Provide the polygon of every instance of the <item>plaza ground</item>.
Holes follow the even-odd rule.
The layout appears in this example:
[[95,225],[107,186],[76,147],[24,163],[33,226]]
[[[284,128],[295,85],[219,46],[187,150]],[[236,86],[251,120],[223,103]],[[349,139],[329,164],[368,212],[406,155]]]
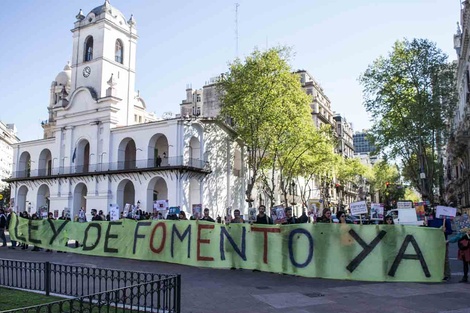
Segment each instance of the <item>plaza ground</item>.
[[308,278],[246,270],[233,270],[202,268],[159,262],[142,261],[118,258],[88,256],[70,253],[47,253],[43,251],[36,252],[28,250],[0,248],[0,259],[8,259],[43,262],[45,261],[102,268],[162,273],[180,273],[182,277],[182,312],[195,313],[221,312],[240,313],[266,313],[270,312],[309,313],[349,312],[406,313],[424,312],[429,313],[470,313],[470,284],[458,283],[462,275],[462,263],[456,259],[456,245],[450,245],[452,277],[450,282],[430,284],[418,283],[378,283]]

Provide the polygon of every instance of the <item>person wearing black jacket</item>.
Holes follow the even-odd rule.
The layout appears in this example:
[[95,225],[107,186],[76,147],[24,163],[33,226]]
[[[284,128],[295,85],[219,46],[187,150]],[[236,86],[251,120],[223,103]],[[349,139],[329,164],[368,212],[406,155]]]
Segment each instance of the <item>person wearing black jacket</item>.
[[292,212],[292,208],[291,207],[287,207],[285,210],[286,218],[286,222],[282,223],[283,224],[294,224],[298,223],[297,219],[293,216]]
[[209,216],[209,209],[207,208],[205,208],[203,214],[204,212],[203,218],[202,216],[201,220],[212,222],[216,222],[215,221],[212,217]]
[[3,243],[4,244],[0,247],[6,247],[7,245],[7,243],[5,233],[5,229],[7,226],[7,218],[5,214],[4,209],[0,209],[0,239],[2,239]]
[[256,217],[256,222],[255,220],[254,224],[273,224],[273,222],[271,218],[265,214],[266,208],[264,205],[260,205],[258,209],[259,213]]

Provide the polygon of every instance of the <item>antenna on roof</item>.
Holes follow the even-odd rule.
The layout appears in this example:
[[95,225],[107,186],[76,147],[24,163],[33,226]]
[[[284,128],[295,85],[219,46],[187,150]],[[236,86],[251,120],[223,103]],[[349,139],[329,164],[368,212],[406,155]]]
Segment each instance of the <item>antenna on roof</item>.
[[239,39],[238,30],[238,7],[241,6],[237,3],[235,3],[235,30],[236,48],[236,57],[238,58],[238,48],[239,42],[238,44]]

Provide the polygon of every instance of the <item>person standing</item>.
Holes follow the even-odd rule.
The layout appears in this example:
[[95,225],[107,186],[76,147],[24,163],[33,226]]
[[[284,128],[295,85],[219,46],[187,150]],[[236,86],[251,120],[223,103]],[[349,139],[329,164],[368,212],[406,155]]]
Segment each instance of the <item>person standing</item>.
[[[11,207],[8,211],[7,216],[6,214],[7,220],[6,229],[10,229],[9,228],[12,216],[12,209]],[[10,237],[11,245],[10,249],[15,249],[17,245],[17,242],[13,240],[11,240],[11,235]]]
[[264,205],[260,205],[258,209],[258,214],[256,217],[256,222],[255,220],[254,224],[273,224],[273,222],[271,218],[267,215],[265,214],[266,208]]
[[240,210],[236,209],[234,211],[234,217],[231,222],[232,223],[244,223],[244,221],[242,217],[240,215]]
[[4,209],[0,208],[0,239],[2,239],[3,243],[4,244],[0,247],[7,247],[7,242],[5,234],[5,229],[7,226],[7,218],[5,214]]
[[452,232],[452,227],[450,219],[447,219],[437,218],[435,212],[433,214],[433,218],[427,221],[427,225],[428,227],[437,228],[442,228],[445,237],[446,243],[445,258],[444,275],[443,280],[446,281],[450,279],[451,277],[451,271],[449,262],[448,241],[447,243],[448,235],[452,235],[453,231]]
[[458,259],[463,261],[463,278],[458,282],[463,283],[468,283],[468,276],[470,261],[470,228],[466,228],[461,230],[461,232],[455,236],[446,241],[449,243],[458,243]]
[[286,221],[282,223],[283,225],[290,224],[296,224],[297,222],[296,218],[293,215],[292,209],[291,207],[287,207],[285,210],[286,217]]
[[329,208],[325,208],[324,210],[323,208],[322,216],[318,219],[317,220],[318,223],[333,223],[331,215],[333,214]]
[[344,211],[340,210],[341,211],[337,211],[336,216],[339,222],[340,223],[345,224],[347,223],[346,219],[346,215]]
[[209,213],[209,209],[207,208],[205,208],[203,212],[203,217],[200,219],[203,220],[211,222],[215,222],[215,220],[211,217],[210,217]]

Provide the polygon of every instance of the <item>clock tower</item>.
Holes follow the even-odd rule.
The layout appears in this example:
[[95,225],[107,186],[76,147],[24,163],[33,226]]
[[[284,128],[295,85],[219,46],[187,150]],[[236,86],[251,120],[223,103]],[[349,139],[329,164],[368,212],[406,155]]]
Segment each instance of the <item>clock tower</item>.
[[[121,12],[110,4],[109,0],[106,0],[104,4],[93,9],[85,16],[81,10],[78,14],[72,30],[73,36],[73,48],[71,70],[71,93],[81,87],[91,88],[99,99],[110,95],[106,92],[109,87],[108,81],[112,78],[116,85],[114,96],[120,99],[120,107],[129,113],[132,109],[135,93],[135,66],[137,33],[133,16],[127,20]],[[127,116],[126,126],[130,123],[130,117]]]

